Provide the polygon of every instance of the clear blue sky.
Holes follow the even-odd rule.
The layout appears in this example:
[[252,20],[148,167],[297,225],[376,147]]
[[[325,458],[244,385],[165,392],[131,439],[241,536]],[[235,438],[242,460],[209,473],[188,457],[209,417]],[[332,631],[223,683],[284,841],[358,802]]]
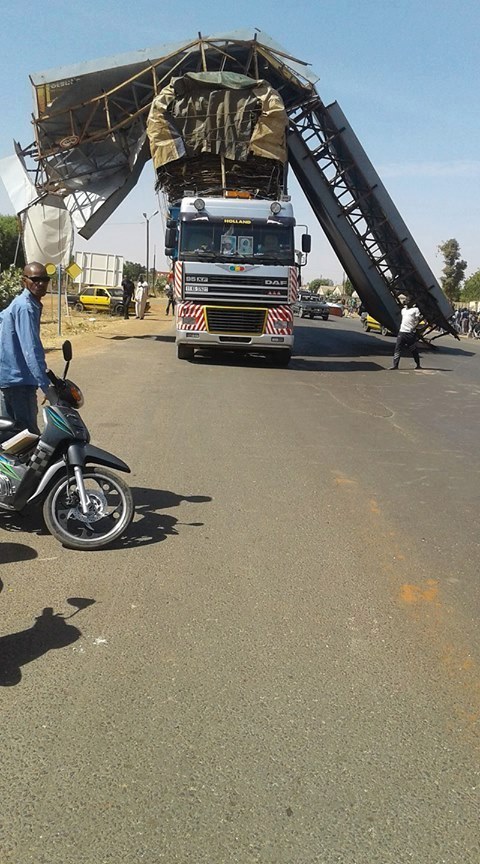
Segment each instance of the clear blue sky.
[[[57,0],[28,0],[22,3],[0,0],[2,31],[0,62],[1,97],[0,156],[11,155],[13,138],[25,145],[32,139],[30,116],[33,104],[29,73],[171,42],[244,27],[259,28],[283,45],[290,54],[310,63],[320,80],[316,87],[324,103],[338,101],[434,272],[440,276],[442,261],[436,246],[452,236],[458,240],[470,274],[480,268],[480,89],[478,83],[480,63],[480,3],[470,0],[296,0],[292,3],[250,0],[235,4],[216,1],[178,0],[174,3],[160,3],[149,0],[84,0],[75,4]],[[145,259],[145,229],[141,212],[153,213],[157,205],[153,190],[152,164],[148,164],[136,189],[90,242],[78,238],[77,250],[112,252],[143,263]],[[314,241],[306,278],[323,275],[341,281],[342,269],[299,190],[291,184],[298,222],[308,223]],[[164,266],[161,222],[157,216],[151,222],[150,250],[156,248],[158,269]],[[13,212],[0,182],[0,213]]]

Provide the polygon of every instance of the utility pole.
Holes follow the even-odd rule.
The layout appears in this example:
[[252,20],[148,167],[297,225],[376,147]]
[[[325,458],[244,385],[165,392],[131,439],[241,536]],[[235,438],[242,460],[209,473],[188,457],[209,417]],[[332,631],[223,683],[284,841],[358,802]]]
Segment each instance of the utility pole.
[[159,213],[158,209],[148,218],[147,215],[144,211],[143,216],[145,218],[146,226],[146,279],[149,286],[150,286],[149,260],[149,223],[152,218]]

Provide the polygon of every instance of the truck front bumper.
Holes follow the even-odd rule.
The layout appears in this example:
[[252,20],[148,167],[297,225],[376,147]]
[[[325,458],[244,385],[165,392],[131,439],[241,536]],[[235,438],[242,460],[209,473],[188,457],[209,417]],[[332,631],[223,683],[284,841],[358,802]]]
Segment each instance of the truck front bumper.
[[230,350],[268,352],[280,349],[293,349],[294,335],[272,335],[268,334],[252,335],[211,333],[203,331],[188,331],[181,329],[176,329],[176,344],[188,345],[194,348],[221,348]]

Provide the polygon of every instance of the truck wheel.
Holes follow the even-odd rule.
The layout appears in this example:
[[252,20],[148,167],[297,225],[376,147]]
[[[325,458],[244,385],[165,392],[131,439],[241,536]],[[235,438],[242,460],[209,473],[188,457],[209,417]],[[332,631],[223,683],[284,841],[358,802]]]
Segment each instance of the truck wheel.
[[280,367],[288,367],[291,357],[291,351],[288,349],[279,349],[279,350],[271,352],[271,358],[273,365]]
[[124,314],[124,308],[123,304],[118,304],[114,307],[112,315],[113,314],[120,316]]
[[177,358],[181,360],[188,360],[190,361],[194,359],[194,351],[193,347],[181,343],[177,345]]
[[82,303],[80,302],[76,302],[74,305],[74,309],[77,311],[81,312],[84,311],[84,307]]

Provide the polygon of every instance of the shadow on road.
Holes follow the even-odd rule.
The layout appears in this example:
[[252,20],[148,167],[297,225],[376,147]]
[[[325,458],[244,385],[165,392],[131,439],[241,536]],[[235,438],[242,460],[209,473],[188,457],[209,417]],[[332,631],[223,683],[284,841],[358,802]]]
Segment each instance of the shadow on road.
[[209,351],[206,347],[195,352],[195,360],[191,361],[195,365],[201,365],[233,367],[266,368],[277,368],[266,355],[258,354],[250,354],[239,351],[231,351],[219,349]]
[[291,371],[330,372],[351,372],[382,371],[386,367],[375,362],[358,360],[353,359],[349,361],[316,359],[313,357],[294,357],[291,362],[289,368]]
[[68,616],[54,612],[52,607],[46,607],[35,620],[35,624],[29,629],[0,637],[0,686],[13,686],[19,684],[22,678],[21,668],[51,650],[68,646],[78,640],[82,632],[75,626],[66,623],[66,619],[71,617],[96,601],[86,598],[70,598],[66,601],[71,605],[76,607],[76,611]]
[[35,549],[19,543],[2,542],[0,545],[0,564],[14,563],[26,560],[31,560],[39,556]]
[[[45,526],[41,512],[38,507],[33,507],[30,511],[28,510],[18,513],[13,511],[7,513],[1,512],[0,517],[0,529],[13,533],[18,532],[22,532],[37,535],[48,535],[49,533]],[[20,544],[11,544],[15,546]],[[3,549],[3,543],[1,548]]]
[[133,339],[140,340],[150,340],[171,343],[175,343],[175,336],[164,335],[160,334],[149,334],[137,335],[134,334],[130,335],[98,336],[98,338],[104,339],[108,341],[121,341]]
[[171,535],[178,535],[177,526],[200,527],[205,523],[195,522],[186,523],[180,522],[174,517],[164,513],[163,511],[177,506],[184,502],[193,503],[204,503],[212,501],[212,497],[199,495],[184,496],[165,490],[160,490],[139,487],[131,489],[133,496],[135,508],[135,519],[128,529],[127,533],[109,546],[105,551],[116,549],[122,549],[148,545],[161,542]]

